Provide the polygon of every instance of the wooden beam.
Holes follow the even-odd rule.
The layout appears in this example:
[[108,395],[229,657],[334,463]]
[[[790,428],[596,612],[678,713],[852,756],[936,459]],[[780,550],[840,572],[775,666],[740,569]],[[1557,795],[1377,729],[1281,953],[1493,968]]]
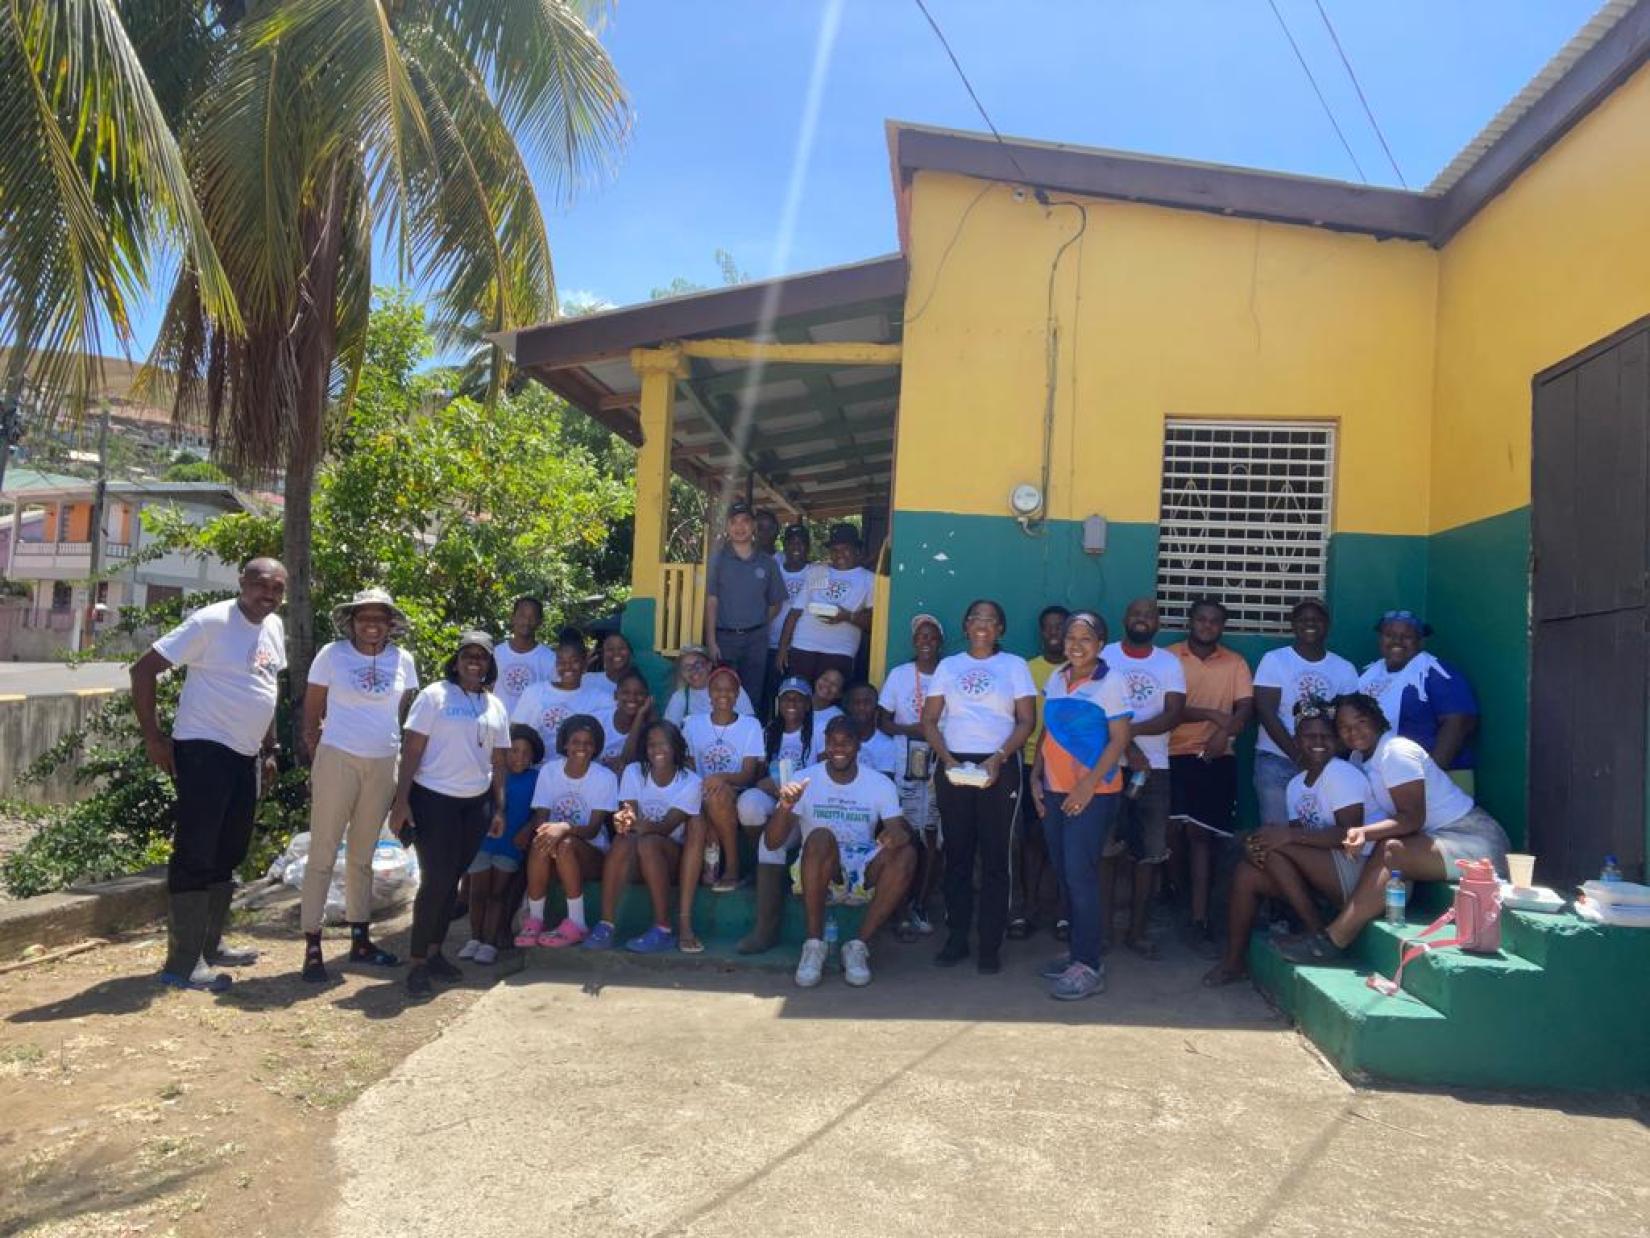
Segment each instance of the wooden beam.
[[813,343],[787,343],[761,342],[742,339],[690,339],[674,345],[685,357],[775,363],[879,366],[900,364],[903,345],[847,342]]

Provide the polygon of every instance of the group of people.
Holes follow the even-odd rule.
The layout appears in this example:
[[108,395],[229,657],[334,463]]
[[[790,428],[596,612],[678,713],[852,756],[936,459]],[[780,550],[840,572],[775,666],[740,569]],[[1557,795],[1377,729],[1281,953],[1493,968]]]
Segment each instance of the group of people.
[[[1225,954],[1204,982],[1237,980],[1262,900],[1288,904],[1303,930],[1278,946],[1297,961],[1332,962],[1381,909],[1388,879],[1443,880],[1458,859],[1489,858],[1503,871],[1507,837],[1471,796],[1477,704],[1462,674],[1425,651],[1426,623],[1406,610],[1379,619],[1380,657],[1361,672],[1327,648],[1330,612],[1314,599],[1293,607],[1291,643],[1249,665],[1223,641],[1227,611],[1213,599],[1192,606],[1185,641],[1159,647],[1160,610],[1149,597],[1128,604],[1118,642],[1099,613],[1050,605],[1039,615],[1040,650],[1029,660],[1002,648],[1008,618],[997,600],[977,599],[961,615],[961,650],[942,657],[949,633],[936,614],[910,621],[910,654],[874,688],[857,662],[871,615],[872,584],[852,525],[832,529],[826,563],[810,563],[807,528],[785,529],[782,552],[763,546],[756,515],[736,504],[708,572],[704,645],[681,650],[670,690],[656,702],[624,636],[611,632],[593,649],[576,630],[541,645],[542,604],[517,600],[506,641],[466,631],[432,684],[397,643],[408,622],[389,594],[369,588],[332,612],[338,638],[319,651],[310,669],[299,738],[311,771],[311,843],[302,896],[303,978],[326,981],[321,918],[341,843],[351,963],[400,965],[370,934],[371,856],[384,824],[419,855],[406,987],[415,996],[462,974],[442,949],[463,885],[470,935],[456,957],[486,965],[506,946],[699,953],[694,906],[701,885],[720,896],[746,885],[740,851],[755,855],[755,922],[737,950],[755,954],[775,947],[788,898],[800,895],[807,928],[795,981],[817,986],[826,970],[828,908],[841,902],[865,907],[839,958],[849,985],[870,983],[870,941],[885,924],[909,942],[936,931],[929,900],[942,888],[944,938],[934,962],[1000,972],[1002,943],[1050,927],[1063,948],[1042,972],[1053,997],[1073,1001],[1104,990],[1113,891],[1122,877],[1133,889],[1122,946],[1155,958],[1147,913],[1164,883],[1185,894],[1193,936],[1213,948],[1211,889],[1220,843],[1236,836],[1237,739],[1257,722],[1254,786],[1262,827],[1245,836],[1231,885]],[[219,968],[249,960],[221,942],[233,872],[246,853],[262,758],[272,757],[285,569],[263,558],[244,566],[239,597],[199,609],[133,666],[134,702],[151,758],[177,780],[166,984],[218,990],[229,983]],[[170,737],[155,713],[156,678],[174,665],[189,668]],[[620,896],[640,882],[652,910],[646,931],[621,942],[616,929]],[[557,885],[566,908],[553,926],[546,911]],[[600,907],[585,906],[590,883],[600,882]]]

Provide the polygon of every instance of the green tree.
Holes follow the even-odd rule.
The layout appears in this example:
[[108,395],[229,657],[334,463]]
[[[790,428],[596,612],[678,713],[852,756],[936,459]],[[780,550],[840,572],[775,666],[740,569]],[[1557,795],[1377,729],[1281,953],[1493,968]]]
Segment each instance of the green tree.
[[240,326],[234,296],[200,211],[171,126],[167,95],[157,96],[123,20],[123,10],[177,8],[177,1],[119,4],[114,0],[11,0],[0,8],[0,336],[9,341],[1,393],[8,411],[15,411],[27,390],[32,410],[45,418],[84,408],[97,388],[105,331],[123,351],[132,345],[131,303],[143,290],[157,243],[180,242],[192,272],[202,319],[230,333]]
[[[602,6],[575,0],[257,0],[244,6],[209,5],[225,34],[188,95],[185,149],[209,232],[219,249],[246,326],[240,334],[212,323],[199,267],[187,261],[170,300],[155,361],[177,375],[179,414],[202,417],[214,431],[220,461],[238,475],[284,472],[285,501],[281,552],[290,570],[290,659],[299,693],[315,642],[311,584],[315,481],[332,401],[345,408],[357,391],[366,351],[375,234],[390,239],[402,271],[429,281],[440,321],[488,334],[553,317],[557,306],[549,240],[528,164],[531,157],[552,190],[565,190],[608,162],[628,133],[630,113],[618,76],[589,23]],[[492,344],[487,401],[497,399],[508,378],[503,352]]]

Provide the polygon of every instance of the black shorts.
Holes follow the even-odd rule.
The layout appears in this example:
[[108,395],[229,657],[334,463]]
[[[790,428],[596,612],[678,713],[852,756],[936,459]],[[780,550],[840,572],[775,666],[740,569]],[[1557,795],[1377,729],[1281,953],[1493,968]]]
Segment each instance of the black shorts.
[[1232,833],[1235,816],[1237,784],[1237,761],[1234,755],[1207,761],[1195,755],[1177,755],[1170,758],[1171,788],[1171,816],[1190,820],[1220,831]]

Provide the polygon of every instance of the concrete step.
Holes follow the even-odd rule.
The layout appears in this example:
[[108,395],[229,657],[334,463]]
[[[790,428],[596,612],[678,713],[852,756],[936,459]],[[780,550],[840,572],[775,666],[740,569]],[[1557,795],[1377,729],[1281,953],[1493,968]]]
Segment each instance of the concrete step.
[[[756,912],[755,888],[753,883],[728,894],[714,894],[707,886],[697,890],[694,901],[694,927],[710,952],[725,946],[731,956],[733,945],[753,928]],[[653,919],[647,888],[638,884],[629,887],[621,894],[616,911],[615,926],[621,943],[646,931]],[[792,947],[791,966],[795,965],[797,951],[805,937],[805,914],[799,897],[788,894],[781,924],[781,943]],[[836,917],[842,941],[848,939],[858,930],[865,908],[842,906],[828,909],[828,914]],[[602,883],[592,882],[585,885],[586,920],[593,925],[600,915]],[[565,915],[565,900],[558,887],[546,903],[546,925],[552,927]],[[670,925],[675,927],[678,892],[673,886],[668,905]],[[546,951],[550,956],[565,952]]]
[[[1515,1019],[1533,1002],[1539,1003],[1544,989],[1542,967],[1505,950],[1493,954],[1471,953],[1453,947],[1422,954],[1410,963],[1404,973],[1402,988],[1445,1014],[1463,1014],[1487,1020]],[[1361,970],[1371,970],[1389,978],[1396,973],[1404,941],[1417,935],[1427,925],[1413,922],[1400,927],[1378,921],[1367,926],[1352,950]],[[1449,926],[1432,935],[1429,940],[1447,939],[1452,932]]]

